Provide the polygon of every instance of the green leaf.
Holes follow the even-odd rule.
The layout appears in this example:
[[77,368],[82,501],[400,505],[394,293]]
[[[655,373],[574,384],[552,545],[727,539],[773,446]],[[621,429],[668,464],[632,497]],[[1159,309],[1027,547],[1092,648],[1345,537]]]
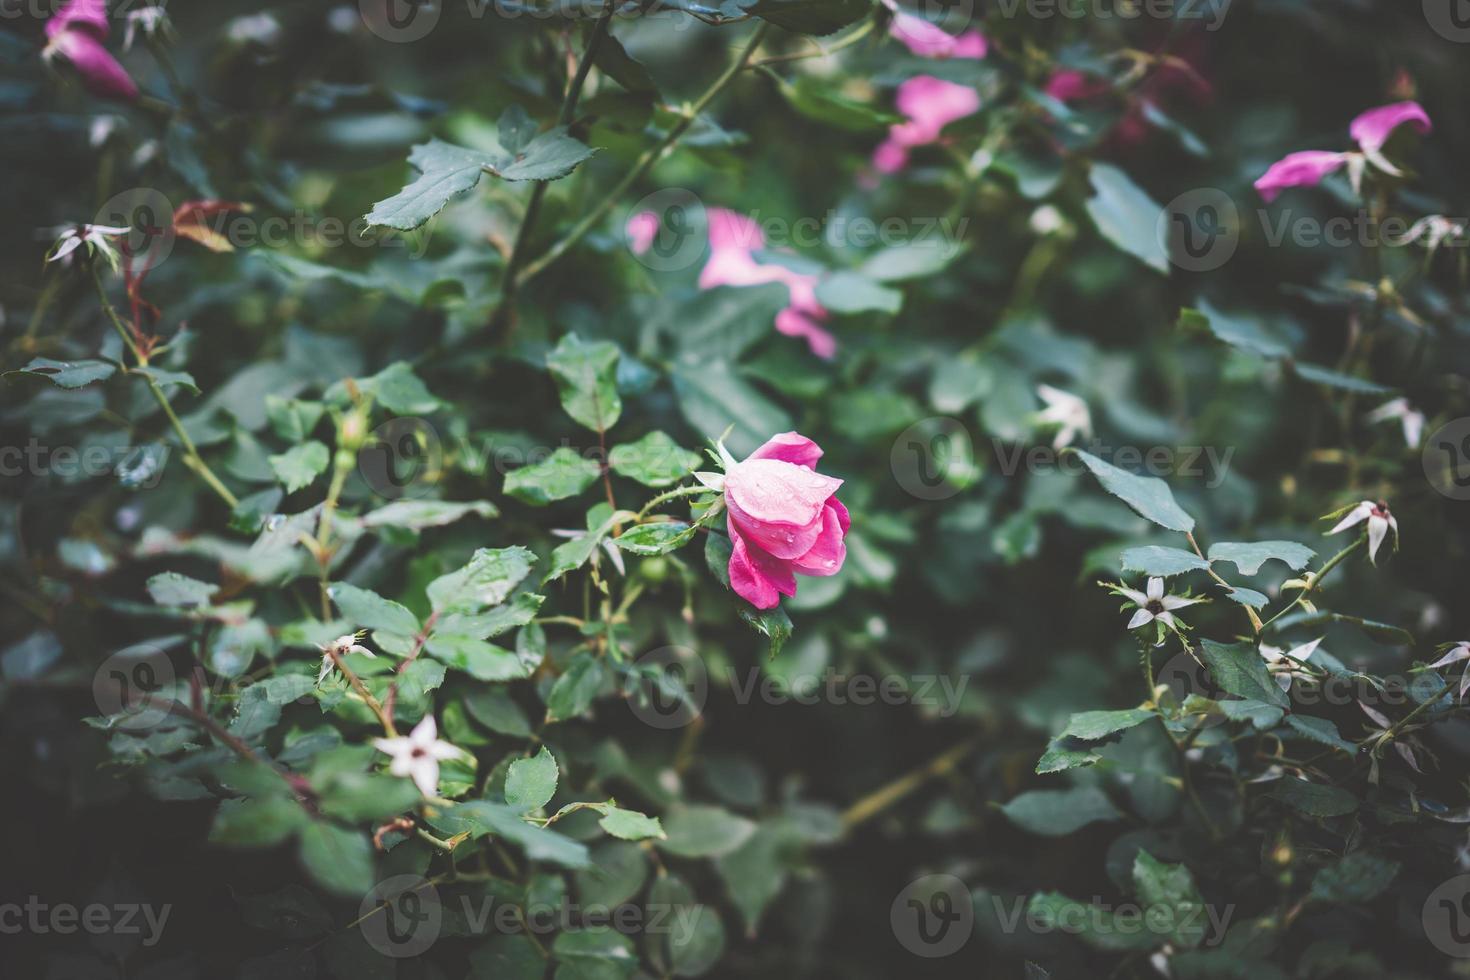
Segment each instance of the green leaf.
[[1241,587],[1226,587],[1225,591],[1227,598],[1241,605],[1256,609],[1263,608],[1269,601],[1269,597],[1257,591]]
[[176,386],[185,388],[197,395],[200,391],[192,376],[187,372],[162,369],[150,366],[139,366],[130,370],[130,374],[140,376],[151,379],[159,388],[166,388]]
[[1355,744],[1342,738],[1335,724],[1327,719],[1301,715],[1294,713],[1286,718],[1287,725],[1301,736],[1317,743],[1341,750],[1350,756],[1356,756],[1358,749]]
[[865,17],[871,9],[868,0],[758,0],[752,4],[745,5],[746,12],[792,32],[820,36],[828,35]]
[[1036,927],[1048,933],[1071,932],[1091,947],[1114,952],[1133,950],[1146,951],[1161,944],[1162,938],[1142,927],[1135,921],[1131,924],[1118,921],[1112,909],[1106,906],[1093,906],[1056,892],[1034,894],[1028,902],[1026,913],[1027,921],[1037,923]]
[[557,449],[543,461],[518,468],[506,474],[504,488],[506,493],[531,505],[542,505],[581,494],[601,477],[601,466],[596,460],[586,457],[569,447],[564,446]]
[[246,798],[222,800],[209,832],[209,842],[228,846],[269,847],[282,843],[310,821],[301,806],[291,798],[282,795],[254,799]]
[[1356,393],[1372,395],[1387,395],[1395,392],[1393,388],[1317,365],[1293,360],[1291,366],[1293,371],[1301,379],[1309,382]]
[[520,759],[510,763],[505,782],[505,798],[508,805],[522,811],[537,810],[546,805],[556,792],[559,774],[557,763],[544,744],[537,755],[528,759]]
[[323,813],[347,822],[380,821],[411,810],[423,800],[413,781],[389,775],[355,772],[343,772],[335,775],[320,792],[321,808]]
[[1126,570],[1141,572],[1151,576],[1168,577],[1195,570],[1203,570],[1209,568],[1209,562],[1194,553],[1180,549],[1161,546],[1145,546],[1126,549],[1121,556],[1122,567]]
[[1316,784],[1287,775],[1272,785],[1269,795],[1311,816],[1323,817],[1342,816],[1358,809],[1358,800],[1350,793],[1336,786]]
[[1123,815],[1100,789],[1093,787],[1080,787],[1066,790],[1035,790],[1021,793],[999,808],[1007,817],[1018,826],[1032,833],[1044,836],[1065,836],[1091,823],[1122,819]]
[[1283,708],[1289,708],[1290,700],[1271,677],[1260,654],[1251,646],[1245,643],[1223,644],[1205,638],[1202,643],[1201,655],[1215,682],[1223,690],[1238,697]]
[[1134,256],[1151,268],[1167,275],[1169,268],[1169,258],[1156,229],[1163,210],[1122,171],[1110,164],[1094,163],[1090,173],[1090,181],[1095,194],[1087,200],[1087,210],[1100,233],[1118,248]]
[[1208,548],[1208,556],[1211,562],[1222,561],[1234,563],[1241,574],[1255,576],[1266,561],[1274,559],[1284,562],[1293,570],[1302,570],[1316,554],[1313,550],[1296,542],[1279,540],[1249,543],[1219,542]]
[[634,841],[646,839],[665,839],[666,835],[658,818],[650,817],[638,812],[610,806],[599,821],[601,828],[611,836],[624,840]]
[[563,721],[580,715],[588,708],[601,687],[604,677],[603,667],[600,661],[587,651],[576,656],[557,679],[547,697],[548,719],[554,721]]
[[556,973],[557,980],[625,980],[637,972],[638,960],[634,954],[632,940],[603,925],[585,928],[567,929],[558,934],[552,945],[553,958],[559,963]]
[[529,675],[529,671],[514,652],[471,636],[442,634],[437,631],[425,642],[425,652],[446,665],[465,672],[482,682],[500,682],[523,679]]
[[617,346],[607,341],[583,342],[573,333],[568,333],[547,356],[547,367],[554,380],[564,409],[576,422],[593,431],[604,432],[612,428],[621,415],[622,405],[616,382],[616,375],[620,354]]
[[1371,901],[1386,890],[1401,869],[1399,862],[1360,850],[1346,855],[1333,864],[1319,870],[1312,881],[1311,898],[1335,903],[1358,904]]
[[35,357],[23,367],[5,372],[5,376],[26,375],[45,378],[61,388],[76,389],[107,379],[117,371],[115,364],[98,360],[61,361],[43,357]]
[[288,493],[297,491],[308,485],[327,468],[329,461],[329,450],[322,442],[311,440],[292,447],[284,453],[270,456],[269,462],[273,471]]
[[1195,525],[1194,519],[1178,506],[1167,484],[1161,479],[1134,475],[1084,451],[1073,450],[1108,492],[1120,498],[1141,516],[1167,529],[1190,533]]
[[[360,393],[382,407],[398,415],[418,416],[431,414],[442,407],[443,403],[429,392],[424,383],[406,362],[396,361],[370,377],[356,380],[356,384]],[[328,390],[324,398],[338,404],[350,401],[345,384],[339,384]]]
[[931,277],[943,271],[963,250],[963,245],[950,241],[916,240],[902,244],[888,246],[866,259],[857,270],[864,278],[881,283],[897,282]]
[[329,586],[328,595],[353,627],[378,630],[406,637],[412,637],[418,634],[421,628],[418,618],[402,604],[382,597],[371,591],[346,583],[338,582]]
[[689,298],[662,305],[651,329],[670,338],[678,349],[681,361],[697,370],[698,365],[713,362],[734,363],[750,347],[770,335],[774,318],[790,301],[789,288],[779,282],[740,287],[719,286],[700,292]]
[[693,471],[702,461],[698,454],[680,447],[672,438],[662,431],[653,431],[635,442],[614,446],[609,455],[609,465],[613,471],[646,486],[660,488],[672,486]]
[[1181,309],[1177,325],[1182,331],[1207,331],[1226,344],[1249,353],[1272,359],[1287,356],[1290,352],[1289,346],[1265,329],[1256,319],[1224,312],[1202,301],[1198,310],[1186,308]]
[[201,607],[209,605],[211,597],[217,592],[219,587],[178,573],[164,571],[149,578],[146,586],[151,598],[159,605],[177,607]]
[[593,62],[599,71],[616,81],[630,92],[641,93],[656,93],[655,82],[641,63],[631,57],[618,39],[610,34],[606,34],[594,55]]
[[492,688],[473,691],[464,697],[464,704],[472,719],[497,733],[517,738],[527,738],[533,730],[524,713],[509,693],[501,689]]
[[547,862],[566,868],[577,869],[590,867],[590,858],[585,846],[551,830],[526,823],[513,807],[482,800],[474,800],[440,811],[428,819],[432,825],[447,834],[456,835],[467,832],[474,840],[492,833],[522,849],[530,860]]
[[476,613],[487,606],[499,605],[507,600],[517,585],[528,575],[535,560],[534,554],[525,548],[516,546],[502,549],[478,549],[466,565],[431,582],[427,588],[427,594],[434,611],[441,614],[456,613]]
[[360,898],[371,890],[375,881],[372,845],[364,834],[318,820],[310,822],[302,831],[300,841],[300,856],[310,875],[325,890],[345,897]]
[[471,514],[487,518],[498,516],[498,509],[488,501],[455,502],[430,500],[398,500],[364,515],[361,520],[364,527],[394,527],[418,530],[429,527],[443,526],[457,521]]
[[739,376],[728,363],[702,360],[680,360],[671,373],[681,410],[695,430],[712,438],[730,428],[725,445],[737,456],[743,456],[755,450],[774,433],[792,429],[792,418]]
[[842,314],[855,314],[867,312],[879,312],[892,315],[898,313],[903,304],[903,294],[898,290],[881,284],[857,272],[839,271],[820,279],[816,288],[816,299],[825,307],[834,312]]
[[669,809],[663,819],[665,837],[658,846],[672,854],[688,858],[715,857],[732,852],[743,844],[756,830],[755,823],[719,807],[707,805],[679,805]]
[[794,627],[786,611],[780,605],[768,610],[758,610],[742,605],[739,616],[769,640],[767,652],[767,659],[777,657],[792,634]]
[[285,706],[311,694],[316,688],[316,677],[306,674],[285,674],[265,679],[260,682],[264,688],[267,700],[273,704]]
[[612,541],[620,548],[633,554],[646,556],[665,554],[682,546],[694,537],[695,527],[688,523],[677,521],[662,521],[634,526]]
[[781,83],[780,92],[798,113],[817,122],[851,132],[875,133],[901,120],[895,114],[880,110],[868,102],[846,97],[833,88],[829,80],[811,75],[804,75],[797,78],[794,83]]
[[498,635],[516,627],[523,626],[534,619],[546,597],[533,593],[518,593],[508,602],[479,613],[451,613],[440,617],[436,624],[435,631],[483,639]]
[[[1181,864],[1167,864],[1157,860],[1145,850],[1139,850],[1134,862],[1132,874],[1136,893],[1140,904],[1174,928],[1166,937],[1175,945],[1187,949],[1198,946],[1205,937],[1207,921],[1204,911],[1204,902],[1188,868]],[[1166,917],[1153,909],[1167,909],[1171,912]]]
[[1154,713],[1147,709],[1131,709],[1111,711],[1092,711],[1076,713],[1071,716],[1066,727],[1059,737],[1080,739],[1086,741],[1094,741],[1138,725],[1154,717]]
[[759,826],[756,832],[736,850],[715,859],[716,866],[745,925],[747,937],[754,937],[763,912],[782,890],[788,878],[788,863],[791,841],[784,829],[771,821]]
[[408,161],[421,175],[395,195],[377,203],[364,218],[371,225],[385,226],[407,231],[419,227],[440,211],[453,198],[474,188],[485,171],[508,180],[551,180],[563,177],[594,153],[592,149],[565,134],[564,128],[558,127],[539,135],[517,151],[508,151],[503,148],[487,151],[465,148],[435,139],[412,147]]
[[1085,743],[1060,737],[1053,740],[1038,761],[1034,771],[1038,774],[1047,774],[1091,766],[1101,760],[1101,756],[1092,751]]

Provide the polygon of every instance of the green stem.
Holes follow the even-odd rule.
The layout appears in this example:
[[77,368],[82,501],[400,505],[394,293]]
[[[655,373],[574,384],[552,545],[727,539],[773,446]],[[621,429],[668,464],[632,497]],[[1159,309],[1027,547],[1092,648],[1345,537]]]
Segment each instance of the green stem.
[[[238,500],[204,461],[192,439],[188,434],[158,383],[150,374],[142,373],[152,394],[163,411],[185,451],[185,463],[232,509],[238,506]],[[117,312],[108,299],[100,277],[94,264],[92,271],[92,278],[100,304],[127,348],[132,352],[140,367],[147,367],[147,359],[138,346]]]
[[1366,542],[1367,536],[1366,532],[1355,541],[1344,548],[1327,561],[1319,571],[1313,575],[1311,582],[1304,588],[1292,602],[1262,624],[1262,632],[1283,616],[1302,604],[1310,594],[1318,590],[1325,576],[1352,553]]
[[[533,183],[528,202],[502,276],[502,297],[492,322],[498,328],[511,313],[519,286],[518,275],[521,266],[524,262],[528,243],[538,219],[549,181],[537,181]],[[608,1],[596,23],[585,47],[576,72],[565,94],[558,117],[558,125],[569,126],[575,116],[576,106],[597,52],[608,32],[615,5]]]
[[1439,702],[1441,698],[1455,687],[1456,681],[1446,681],[1444,686],[1434,695],[1423,702],[1403,718],[1393,724],[1386,731],[1383,737],[1386,740],[1390,740],[1420,715]]
[[554,244],[539,258],[525,265],[513,281],[514,288],[522,286],[556,261],[599,224],[626,191],[677,143],[699,115],[714,99],[743,69],[764,38],[768,25],[762,21],[740,54],[698,99],[687,114],[674,125],[658,144],[643,154],[631,169],[598,204],[593,207],[566,235]]
[[636,515],[635,520],[639,522],[650,512],[664,503],[677,498],[714,492],[708,488],[698,484],[696,485],[676,488],[661,494],[651,499]]

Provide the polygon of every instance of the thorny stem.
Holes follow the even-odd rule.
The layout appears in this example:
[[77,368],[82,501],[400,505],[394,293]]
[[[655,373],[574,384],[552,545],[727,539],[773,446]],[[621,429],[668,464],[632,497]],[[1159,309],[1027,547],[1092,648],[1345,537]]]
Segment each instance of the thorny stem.
[[415,639],[408,655],[397,667],[386,696],[385,713],[390,722],[393,718],[397,699],[397,689],[399,678],[416,659],[422,651],[436,623],[440,613],[436,610],[430,614]]
[[750,40],[738,56],[698,99],[691,108],[654,147],[644,153],[630,170],[601,201],[589,210],[581,221],[537,259],[525,265],[514,279],[512,288],[519,288],[555,262],[595,227],[615,205],[622,195],[678,142],[700,114],[729,83],[741,72],[764,38],[768,25],[763,21],[755,30]]
[[[145,372],[140,374],[145,380],[155,400],[163,411],[185,451],[185,463],[232,509],[238,506],[238,500],[204,461],[192,439],[188,434],[162,389],[151,375]],[[147,367],[147,359],[107,297],[95,264],[92,270],[92,278],[100,304],[127,347],[133,353],[140,367]]]
[[318,564],[319,591],[322,621],[331,620],[331,604],[328,583],[332,553],[330,542],[333,520],[341,493],[350,467],[342,464],[343,457],[340,451],[334,458],[333,472],[318,524],[317,538],[315,551]]
[[637,513],[635,520],[641,522],[644,517],[653,510],[664,503],[677,498],[713,492],[708,488],[699,484],[691,486],[680,487],[655,496]]
[[1435,694],[1421,703],[1407,715],[1387,728],[1382,736],[1383,740],[1390,740],[1420,715],[1439,702],[1441,698],[1455,687],[1456,681],[1452,680],[1446,682],[1442,688]]

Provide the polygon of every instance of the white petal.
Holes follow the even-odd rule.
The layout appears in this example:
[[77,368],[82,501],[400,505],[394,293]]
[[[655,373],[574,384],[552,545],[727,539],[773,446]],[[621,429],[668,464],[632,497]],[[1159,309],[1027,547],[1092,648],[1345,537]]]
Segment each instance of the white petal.
[[1470,643],[1461,643],[1456,645],[1437,661],[1427,666],[1435,668],[1455,663],[1464,660],[1470,659]]
[[1318,647],[1324,638],[1320,637],[1314,640],[1296,647],[1289,651],[1289,655],[1295,660],[1306,661]]
[[453,759],[462,757],[465,753],[450,743],[442,740],[434,743],[429,750],[432,757],[443,760]]
[[1283,659],[1283,652],[1280,648],[1264,644],[1261,644],[1258,649],[1260,656],[1269,663],[1274,663]]
[[1402,422],[1405,441],[1410,448],[1419,448],[1425,423],[1425,417],[1422,412],[1413,411],[1404,415]]
[[1283,692],[1289,691],[1292,681],[1292,675],[1289,673],[1278,673],[1275,678],[1278,686]]
[[1375,515],[1368,518],[1368,538],[1370,561],[1376,563],[1376,553],[1385,537],[1388,530],[1388,521],[1381,517]]
[[1156,618],[1161,621],[1172,627],[1177,627],[1177,621],[1171,612],[1166,611],[1157,614]]
[[400,737],[392,737],[390,738],[375,738],[373,742],[374,746],[383,752],[393,756],[406,755],[411,751],[412,746],[408,738]]
[[1148,579],[1146,590],[1147,597],[1152,600],[1162,599],[1164,593],[1164,582],[1162,578],[1158,577],[1152,577]]
[[1402,418],[1408,410],[1408,403],[1406,398],[1399,397],[1391,400],[1371,411],[1365,418],[1370,422],[1379,422],[1394,418]]
[[1327,534],[1335,534],[1368,518],[1373,509],[1373,503],[1365,501],[1355,507],[1335,526]]
[[1139,608],[1127,624],[1127,629],[1134,629],[1154,620],[1154,614],[1145,609]]
[[1394,742],[1394,747],[1402,758],[1416,771],[1422,772],[1410,747],[1398,742]]
[[1160,601],[1165,610],[1171,610],[1180,608],[1195,604],[1201,599],[1186,598],[1170,595],[1172,596],[1164,596]]
[[1391,723],[1387,716],[1363,703],[1358,702],[1360,708],[1371,720],[1385,729],[1391,727]]
[[408,752],[397,755],[391,760],[389,770],[392,775],[399,777],[407,777],[413,774],[416,762]]
[[1118,588],[1118,592],[1139,605],[1146,605],[1150,598],[1143,593],[1132,589]]
[[47,260],[48,262],[60,260],[78,248],[82,242],[80,238],[73,236],[65,239],[60,243],[53,253]]
[[425,796],[435,796],[438,788],[439,762],[431,756],[420,756],[412,765],[412,779]]
[[427,748],[437,740],[437,726],[432,714],[426,714],[410,733],[408,740],[413,746]]

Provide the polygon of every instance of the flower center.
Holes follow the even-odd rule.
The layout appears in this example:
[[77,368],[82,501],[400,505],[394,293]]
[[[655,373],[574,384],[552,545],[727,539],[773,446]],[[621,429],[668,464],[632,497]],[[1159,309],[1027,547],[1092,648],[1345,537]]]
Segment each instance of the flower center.
[[410,754],[412,758],[422,758],[428,755],[428,750],[422,747],[416,746],[411,749]]
[[1146,604],[1145,609],[1156,616],[1164,611],[1164,607],[1162,601],[1158,599],[1150,599]]

